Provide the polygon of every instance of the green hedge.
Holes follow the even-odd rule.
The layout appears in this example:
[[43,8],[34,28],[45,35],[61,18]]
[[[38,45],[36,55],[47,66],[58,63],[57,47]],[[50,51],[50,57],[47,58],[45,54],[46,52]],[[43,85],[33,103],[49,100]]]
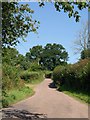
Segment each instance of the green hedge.
[[24,84],[22,80],[20,78],[20,69],[15,66],[12,66],[7,64],[3,64],[2,69],[2,89],[7,89],[8,90],[14,88],[18,88],[24,86]]
[[20,76],[21,78],[22,79],[27,82],[29,83],[38,79],[41,78],[42,74],[41,72],[33,72],[26,71],[22,72]]
[[45,78],[52,78],[52,71],[45,71]]
[[8,106],[21,100],[26,98],[26,97],[30,96],[34,94],[34,92],[31,88],[27,87],[23,87],[19,89],[13,89],[9,91],[3,91],[2,96],[2,107],[8,107]]
[[27,70],[32,71],[41,71],[42,69],[42,67],[36,63],[35,62],[30,64],[30,68]]
[[89,78],[90,72],[90,64],[89,60],[85,60],[81,61],[77,63],[72,65],[60,66],[56,67],[53,72],[53,79],[55,83],[57,86],[61,86],[63,85],[67,87],[69,89],[71,88],[77,90],[81,90],[86,91],[88,92],[90,88],[88,87],[90,82]]
[[56,84],[60,84],[64,81],[63,78],[63,74],[65,70],[65,67],[63,66],[58,66],[54,69],[53,74],[53,79],[55,83]]

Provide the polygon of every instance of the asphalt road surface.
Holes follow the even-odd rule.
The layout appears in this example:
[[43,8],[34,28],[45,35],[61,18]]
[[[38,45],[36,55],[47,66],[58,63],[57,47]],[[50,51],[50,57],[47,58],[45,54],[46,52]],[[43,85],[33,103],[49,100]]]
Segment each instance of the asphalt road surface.
[[11,107],[12,109],[25,110],[30,111],[28,112],[38,113],[47,114],[45,115],[49,118],[88,118],[88,105],[85,104],[80,102],[80,101],[75,100],[74,98],[70,97],[67,95],[63,93],[58,91],[54,88],[53,88],[52,84],[52,80],[50,79],[45,79],[44,81],[37,86],[36,86],[35,90],[36,92],[34,96],[30,97],[29,98],[15,104]]

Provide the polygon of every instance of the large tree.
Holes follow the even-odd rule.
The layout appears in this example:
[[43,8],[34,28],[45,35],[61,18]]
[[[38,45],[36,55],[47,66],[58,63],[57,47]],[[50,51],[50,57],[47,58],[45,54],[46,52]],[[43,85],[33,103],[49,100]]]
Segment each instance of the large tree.
[[[9,2],[11,3],[6,2],[2,2],[2,45],[6,47],[7,46],[11,46],[16,45],[20,42],[18,38],[20,38],[24,39],[25,36],[30,32],[36,32],[38,28],[39,24],[37,23],[40,23],[36,20],[33,20],[32,18],[32,14],[35,12],[29,8],[31,7],[27,4],[25,5],[26,4],[21,4],[14,2]],[[79,21],[80,16],[78,11],[84,9],[84,8],[88,8],[89,6],[87,2],[54,2],[54,6],[56,9],[56,10],[60,12],[62,10],[64,10],[64,12],[68,13],[68,16],[71,17],[73,16],[75,18],[76,22]],[[45,3],[46,2],[43,2],[39,3],[39,6],[43,6]],[[76,11],[75,7],[75,5],[78,9]]]
[[20,54],[19,53],[15,48],[3,48],[2,51],[2,60],[3,64],[7,64],[11,66],[16,66],[17,67],[25,70],[29,68],[30,67],[30,63],[26,58],[26,57]]
[[17,45],[18,42],[20,42],[18,38],[22,38],[24,41],[24,37],[30,32],[36,32],[36,30],[37,30],[39,26],[39,22],[35,20],[33,20],[32,15],[34,12],[35,11],[31,10],[28,4],[24,5],[25,4],[21,4],[14,2],[9,2],[11,3],[6,2],[2,2],[2,45],[6,47],[6,46],[10,46]]
[[[54,2],[54,6],[56,10],[56,11],[61,12],[62,10],[66,13],[68,14],[69,18],[72,17],[74,17],[76,22],[79,22],[80,18],[79,10],[81,10],[85,8],[90,9],[90,7],[88,3],[89,2],[60,2],[57,0],[52,1]],[[41,7],[45,5],[46,2],[44,2],[42,1],[44,0],[40,0],[43,2],[40,2],[39,3],[40,8]],[[50,0],[50,1],[51,1],[52,0]],[[77,8],[77,9],[76,10],[76,8]]]
[[17,60],[19,53],[15,48],[3,48],[2,51],[2,59],[3,65],[4,63],[12,66],[16,66],[18,61]]
[[81,59],[90,58],[90,49],[85,49],[87,50],[82,50],[81,53]]
[[54,44],[56,43],[52,44],[47,44],[47,45],[43,47],[40,45],[35,46],[32,48],[30,48],[30,52],[26,53],[26,57],[30,62],[35,61],[43,67],[43,69],[53,70],[57,65],[62,64],[66,64],[68,58],[68,54],[63,46],[59,44]]
[[26,53],[26,59],[30,61],[30,62],[34,61],[32,62],[37,61],[39,65],[39,60],[43,51],[43,49],[41,45],[36,45],[38,46],[35,46],[31,48],[30,48],[29,52]]
[[51,70],[53,70],[56,66],[62,64],[60,65],[65,64],[66,64],[66,62],[68,58],[68,54],[63,46],[59,44],[53,43],[55,44],[47,44],[44,48],[43,52],[41,56],[40,63],[42,66],[43,67],[46,69]]
[[88,40],[89,36],[88,31],[88,22],[84,22],[86,23],[83,23],[81,30],[78,31],[76,38],[74,42],[75,48],[75,53],[81,53],[82,50],[86,50],[88,45]]
[[74,40],[75,50],[75,54],[79,54],[77,53],[81,54],[81,59],[87,58],[90,57],[90,49],[88,47],[88,41],[90,34],[89,36],[88,28],[89,24],[88,26],[89,22],[85,22],[85,24],[84,22],[81,29],[77,34],[77,36],[75,42]]

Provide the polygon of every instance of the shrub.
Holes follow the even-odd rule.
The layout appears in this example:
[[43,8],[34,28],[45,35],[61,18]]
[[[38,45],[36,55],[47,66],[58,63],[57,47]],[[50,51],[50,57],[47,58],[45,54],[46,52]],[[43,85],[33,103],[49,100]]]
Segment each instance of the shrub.
[[53,77],[54,83],[60,87],[63,85],[66,87],[64,88],[77,90],[80,91],[87,91],[88,93],[88,88],[89,88],[88,86],[90,83],[89,77],[90,73],[90,64],[89,59],[84,59],[86,60],[82,60],[77,63],[72,65],[60,66],[56,67],[53,72]]
[[8,107],[9,105],[9,103],[7,99],[3,98],[2,101],[2,107]]
[[52,71],[45,71],[45,78],[51,78],[52,76]]
[[14,66],[9,65],[7,64],[3,64],[2,73],[2,89],[9,89],[7,90],[14,88],[15,87],[16,88],[24,86],[24,83],[21,81],[20,76],[20,69],[19,69]]
[[90,50],[88,48],[87,50],[83,50],[81,53],[81,59],[90,58]]
[[25,86],[19,89],[15,89],[7,91],[3,91],[2,98],[2,107],[7,107],[12,104],[17,102],[18,101],[22,100],[23,99],[28,96],[30,96],[34,94],[34,91],[30,88]]
[[24,71],[26,72],[22,72],[20,76],[21,78],[22,79],[26,81],[27,82],[31,82],[31,81],[39,78],[40,74],[41,73],[36,72],[32,72]]
[[65,67],[63,66],[58,66],[54,69],[53,73],[53,77],[52,78],[55,84],[63,84],[65,79],[64,73],[65,71]]
[[38,71],[42,70],[42,67],[36,63],[35,62],[31,64],[30,65],[29,71]]

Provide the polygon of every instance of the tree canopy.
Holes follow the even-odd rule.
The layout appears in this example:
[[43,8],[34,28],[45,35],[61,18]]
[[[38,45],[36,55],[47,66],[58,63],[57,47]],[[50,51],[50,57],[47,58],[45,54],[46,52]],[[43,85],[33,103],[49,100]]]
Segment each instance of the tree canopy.
[[77,35],[75,41],[74,40],[75,49],[75,53],[81,53],[81,51],[88,49],[88,40],[89,36],[88,31],[88,22],[84,22],[86,23],[83,23],[81,30],[78,31],[76,35]]
[[24,70],[28,69],[30,65],[30,62],[27,60],[26,60],[25,56],[24,56],[20,54],[19,53],[15,48],[3,48],[2,51],[2,60],[3,64],[7,64],[11,66],[15,66],[20,68]]
[[37,63],[41,65],[43,68],[44,69],[52,70],[58,65],[62,64],[66,64],[66,63],[68,59],[68,54],[63,46],[59,44],[53,43],[55,44],[49,44],[51,43],[47,44],[47,45],[43,47],[40,45],[35,46],[31,48],[30,47],[30,52],[26,53],[26,59],[27,59],[32,62],[33,61],[37,61]]
[[36,30],[37,30],[39,26],[39,22],[37,20],[33,20],[32,15],[34,12],[35,11],[31,10],[28,4],[24,5],[24,4],[19,5],[21,4],[14,2],[7,3],[9,2],[2,2],[2,45],[5,46],[10,46],[17,45],[17,43],[19,43],[18,37],[19,38],[25,39],[23,38],[30,32],[36,32]]
[[[24,41],[24,37],[30,32],[37,32],[37,30],[39,26],[39,21],[35,20],[33,20],[32,15],[34,12],[35,11],[31,10],[29,5],[27,4],[20,4],[16,2],[2,2],[2,46],[15,46],[21,41],[17,38],[22,38]],[[79,12],[78,11],[83,9],[85,8],[89,8],[89,6],[87,2],[54,2],[54,6],[56,10],[60,12],[62,10],[66,13],[68,13],[68,16],[71,17],[73,16],[75,18],[76,22],[78,22],[80,18]],[[45,2],[39,2],[39,5],[40,7],[45,5]],[[78,9],[76,11],[75,6],[76,5]]]
[[88,42],[89,38],[89,34],[88,29],[89,24],[90,23],[86,22],[84,23],[83,24],[81,29],[77,34],[77,36],[75,42],[74,40],[75,50],[75,54],[76,54],[80,53],[81,55],[81,59],[90,58],[90,49],[88,47],[89,43]]
[[[90,9],[90,7],[88,3],[89,2],[59,2],[56,0],[54,0],[54,6],[56,10],[56,11],[61,12],[62,10],[66,13],[68,14],[69,18],[72,17],[74,17],[76,22],[79,22],[80,18],[79,10],[81,10],[85,8]],[[39,6],[41,7],[45,5],[45,2],[39,2]],[[75,9],[75,5],[76,7],[78,9]]]

